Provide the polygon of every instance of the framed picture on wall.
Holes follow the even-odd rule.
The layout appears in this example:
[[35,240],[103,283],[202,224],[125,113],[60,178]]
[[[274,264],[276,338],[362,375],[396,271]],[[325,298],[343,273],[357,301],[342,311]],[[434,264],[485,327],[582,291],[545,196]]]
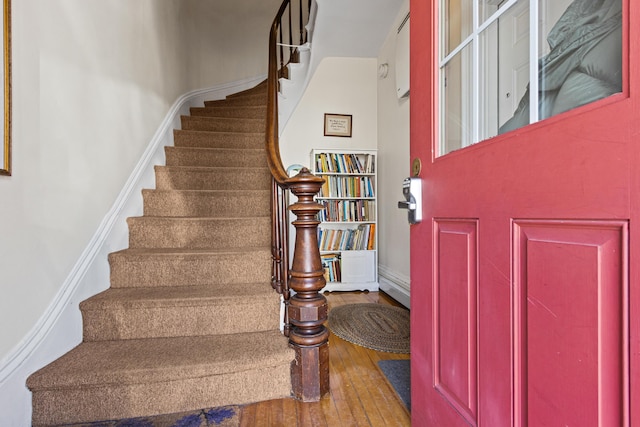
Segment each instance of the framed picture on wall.
[[2,106],[4,118],[2,132],[3,143],[0,152],[0,175],[11,175],[11,27],[11,0],[3,0],[2,14],[3,30],[3,58],[2,75],[4,84],[3,87],[3,102]]
[[324,136],[352,137],[352,115],[338,114],[334,114],[324,113]]

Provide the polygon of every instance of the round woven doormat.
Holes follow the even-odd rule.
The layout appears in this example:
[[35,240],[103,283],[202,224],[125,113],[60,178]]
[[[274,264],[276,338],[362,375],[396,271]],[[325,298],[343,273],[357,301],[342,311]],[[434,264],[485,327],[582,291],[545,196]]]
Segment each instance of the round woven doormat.
[[379,351],[397,353],[410,353],[410,320],[409,311],[403,308],[371,303],[349,304],[335,307],[330,310],[328,316],[328,326],[335,335],[345,340],[361,346]]

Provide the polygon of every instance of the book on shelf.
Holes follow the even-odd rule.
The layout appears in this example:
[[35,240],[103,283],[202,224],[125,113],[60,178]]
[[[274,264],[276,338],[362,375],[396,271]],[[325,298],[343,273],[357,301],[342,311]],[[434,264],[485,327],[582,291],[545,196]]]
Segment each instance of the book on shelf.
[[367,244],[367,248],[368,250],[372,250],[375,246],[374,247],[375,241],[375,224],[371,224],[370,226],[368,239]]
[[357,200],[319,200],[324,208],[318,214],[318,219],[322,222],[350,222],[375,221],[375,201],[359,199]]
[[[318,228],[319,251],[337,251],[360,250],[371,250],[375,248],[375,223],[359,224],[357,228],[347,228],[343,229],[323,227]],[[322,254],[325,255],[332,255],[330,254]]]
[[321,259],[324,270],[324,276],[326,282],[337,282],[341,281],[341,276],[340,253],[327,253],[325,254],[321,254]]
[[319,197],[324,198],[343,198],[345,197],[358,198],[362,197],[367,198],[371,198],[375,197],[371,178],[367,176],[338,176],[330,175],[324,177],[325,181],[320,190]]
[[374,154],[359,154],[361,155],[342,153],[318,153],[315,160],[317,171],[323,173],[338,173],[351,174],[374,173],[375,169]]

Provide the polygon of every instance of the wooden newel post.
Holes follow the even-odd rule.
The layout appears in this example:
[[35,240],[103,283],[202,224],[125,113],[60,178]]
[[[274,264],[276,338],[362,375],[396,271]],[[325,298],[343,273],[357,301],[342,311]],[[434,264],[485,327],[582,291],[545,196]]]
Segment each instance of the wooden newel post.
[[324,207],[313,200],[325,180],[312,174],[304,167],[299,174],[287,180],[288,187],[298,200],[288,208],[298,217],[293,223],[296,229],[295,247],[289,282],[290,288],[296,293],[290,299],[288,308],[289,320],[292,326],[289,338],[290,346],[296,350],[296,358],[292,365],[292,383],[294,398],[306,402],[319,401],[329,390],[329,356],[328,341],[329,333],[324,323],[327,319],[328,310],[326,298],[319,292],[325,285],[317,238],[318,219],[316,214]]

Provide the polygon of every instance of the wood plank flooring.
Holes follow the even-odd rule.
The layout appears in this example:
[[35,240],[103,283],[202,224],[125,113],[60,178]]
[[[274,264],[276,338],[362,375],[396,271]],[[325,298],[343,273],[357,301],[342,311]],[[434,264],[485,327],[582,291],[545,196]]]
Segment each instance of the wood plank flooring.
[[[245,406],[241,409],[240,422],[241,427],[264,426],[302,427],[376,426],[410,426],[410,414],[402,402],[377,366],[378,360],[393,359],[408,359],[411,355],[380,352],[354,345],[331,334],[329,339],[330,353],[330,394],[317,403],[303,403],[290,399],[283,399],[257,403]],[[334,292],[325,294],[330,308],[344,304],[359,303],[374,303],[396,305],[400,305],[383,292]]]

